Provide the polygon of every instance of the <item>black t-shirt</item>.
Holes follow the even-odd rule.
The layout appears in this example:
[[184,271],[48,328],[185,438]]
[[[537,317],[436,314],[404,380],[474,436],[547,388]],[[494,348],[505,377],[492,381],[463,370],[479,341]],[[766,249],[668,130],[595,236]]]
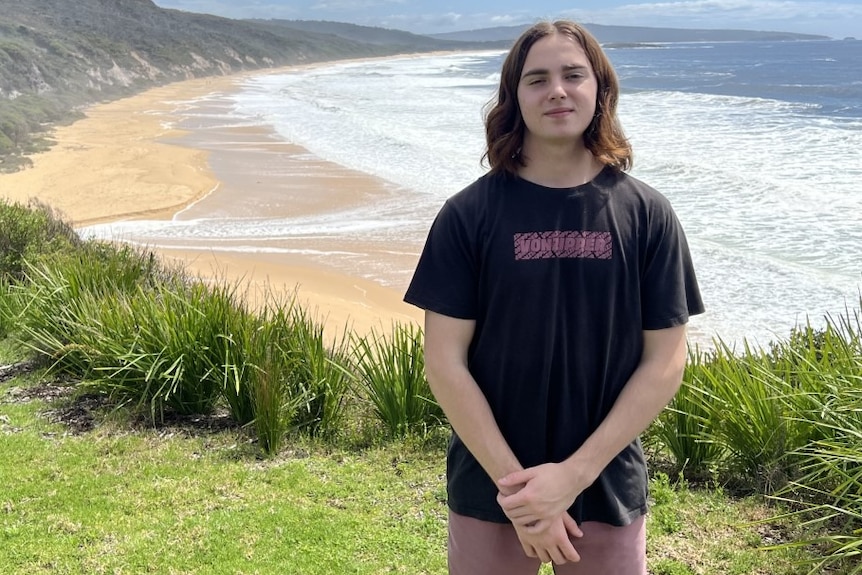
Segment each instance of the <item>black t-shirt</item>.
[[[574,188],[548,188],[506,174],[487,174],[448,200],[436,217],[404,301],[449,317],[476,320],[476,329],[468,351],[468,368],[487,399],[502,433],[523,467],[563,461],[601,424],[642,357],[643,331],[679,326],[703,308],[684,234],[668,201],[651,187],[609,166],[591,182]],[[639,440],[633,442],[618,455],[569,510],[575,520],[624,525],[646,512],[647,484],[646,467]],[[447,456],[449,506],[454,512],[486,521],[508,522],[496,499],[498,489],[455,434]]]

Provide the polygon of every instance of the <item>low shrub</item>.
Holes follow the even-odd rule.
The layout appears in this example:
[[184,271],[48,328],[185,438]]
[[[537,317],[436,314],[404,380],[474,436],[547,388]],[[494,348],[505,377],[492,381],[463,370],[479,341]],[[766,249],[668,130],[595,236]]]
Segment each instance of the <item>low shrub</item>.
[[359,381],[361,395],[371,402],[375,414],[383,424],[391,437],[402,437],[414,433],[423,433],[445,422],[443,411],[435,400],[425,377],[422,330],[415,325],[395,323],[389,336],[378,334],[373,330],[368,336],[354,339],[354,362]]
[[289,393],[300,402],[293,419],[294,426],[312,436],[332,435],[338,432],[343,414],[345,396],[350,390],[354,377],[349,364],[349,350],[350,340],[346,331],[333,341],[327,344],[322,324],[301,307],[295,305],[291,311],[291,329],[284,342],[293,358]]
[[55,258],[60,254],[68,254],[81,247],[81,242],[72,227],[59,218],[55,212],[46,205],[33,201],[26,205],[0,200],[0,283],[23,279],[26,262],[38,263],[48,258]]

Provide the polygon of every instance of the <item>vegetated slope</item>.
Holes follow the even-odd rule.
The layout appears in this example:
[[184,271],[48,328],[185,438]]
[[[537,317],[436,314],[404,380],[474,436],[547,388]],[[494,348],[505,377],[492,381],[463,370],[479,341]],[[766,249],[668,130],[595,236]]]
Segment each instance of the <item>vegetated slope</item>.
[[21,160],[20,155],[35,149],[33,134],[43,130],[46,124],[67,118],[81,106],[134,93],[151,86],[184,79],[300,63],[438,49],[458,44],[417,36],[418,42],[412,45],[409,37],[398,36],[397,40],[369,42],[338,35],[301,30],[271,22],[237,20],[160,8],[148,0],[0,0],[0,163],[0,169],[14,169]]
[[476,40],[455,40],[439,39],[424,35],[420,35],[400,30],[376,27],[363,26],[347,23],[328,21],[296,20],[248,20],[268,28],[288,28],[318,34],[324,34],[362,43],[383,46],[400,47],[404,52],[415,51],[440,50],[506,49],[512,44],[510,40],[499,42]]

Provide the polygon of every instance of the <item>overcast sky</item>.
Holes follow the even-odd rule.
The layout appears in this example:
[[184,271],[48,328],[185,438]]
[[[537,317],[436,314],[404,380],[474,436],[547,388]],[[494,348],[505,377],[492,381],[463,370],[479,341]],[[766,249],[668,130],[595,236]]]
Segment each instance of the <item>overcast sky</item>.
[[660,27],[701,28],[725,28],[784,31],[827,35],[836,38],[851,36],[862,39],[862,0],[689,0],[667,1],[615,0],[582,0],[567,2],[563,0],[473,0],[469,1],[421,0],[153,0],[161,7],[218,15],[233,18],[273,18],[335,21],[390,28],[425,34],[529,23],[541,18],[568,17],[584,23]]

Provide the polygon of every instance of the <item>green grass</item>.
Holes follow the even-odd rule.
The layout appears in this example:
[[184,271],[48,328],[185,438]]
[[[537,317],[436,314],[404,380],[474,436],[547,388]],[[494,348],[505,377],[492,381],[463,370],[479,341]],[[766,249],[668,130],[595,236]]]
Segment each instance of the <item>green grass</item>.
[[[446,539],[445,470],[445,433],[398,441],[381,441],[366,447],[291,435],[277,456],[261,459],[253,432],[239,428],[217,432],[190,432],[188,428],[137,426],[110,414],[92,431],[79,435],[48,421],[44,414],[51,406],[40,400],[20,401],[20,391],[42,381],[38,374],[0,384],[0,494],[0,561],[4,574],[194,573],[221,574],[445,573]],[[658,472],[651,482],[652,511],[648,518],[648,554],[652,573],[803,575],[806,569],[793,563],[808,557],[804,548],[766,552],[759,548],[789,535],[793,521],[754,523],[774,513],[762,497],[734,498],[718,488],[692,488]]]
[[772,541],[798,535],[791,521],[782,522],[768,521],[762,524],[757,522],[776,513],[760,496],[732,496],[719,486],[690,487],[684,480],[671,481],[665,473],[657,472],[650,483],[652,505],[648,520],[648,553],[652,575],[702,574],[719,575],[791,575],[805,572],[805,568],[798,563],[806,558],[799,548],[785,548],[767,553],[762,549]]
[[108,426],[82,436],[68,435],[61,426],[46,424],[33,404],[2,403],[0,425],[0,482],[5,486],[0,497],[0,561],[4,574],[69,573],[285,573],[307,574],[403,572],[408,573],[439,573],[443,571],[445,536],[445,506],[441,498],[440,454],[393,446],[357,453],[321,450],[315,445],[296,446],[275,459],[259,460],[248,436],[240,431],[196,436],[162,430],[140,430],[134,433]]

